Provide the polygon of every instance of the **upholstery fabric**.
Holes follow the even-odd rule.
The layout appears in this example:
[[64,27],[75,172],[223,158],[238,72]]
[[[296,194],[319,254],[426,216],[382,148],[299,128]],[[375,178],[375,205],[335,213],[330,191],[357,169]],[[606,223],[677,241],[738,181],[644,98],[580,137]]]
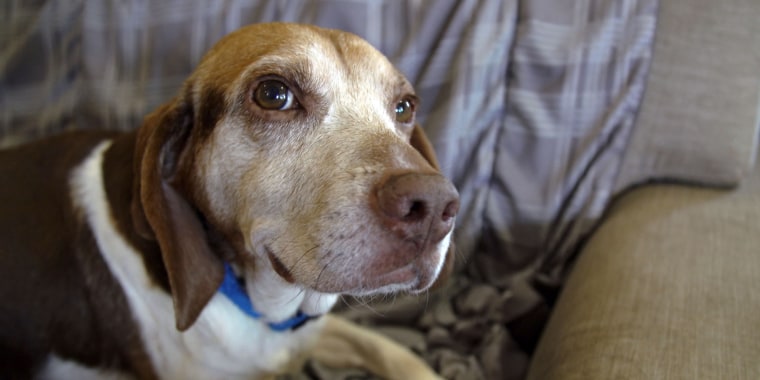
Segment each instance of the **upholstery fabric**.
[[752,285],[760,276],[760,237],[756,218],[760,213],[760,171],[756,171],[752,183],[736,193],[671,185],[648,186],[631,192],[620,199],[581,254],[555,309],[532,363],[529,379],[760,379],[760,294]]
[[[549,306],[536,287],[556,289],[573,250],[602,213],[612,194],[617,172],[630,137],[649,68],[659,0],[467,0],[360,1],[356,0],[282,1],[277,0],[103,1],[39,1],[9,0],[0,7],[0,85],[0,146],[69,129],[82,128],[136,129],[145,114],[172,97],[203,54],[219,38],[242,25],[264,21],[296,21],[343,29],[362,36],[384,53],[411,79],[423,101],[419,118],[437,149],[444,172],[453,179],[463,197],[456,238],[462,271],[448,291],[404,310],[405,301],[372,307],[404,311],[399,319],[355,317],[372,324],[407,323],[424,333],[425,358],[454,378],[519,378]],[[488,316],[461,305],[478,304],[483,294],[494,296]],[[519,320],[537,320],[534,326],[519,324]]]
[[622,168],[617,187],[621,189],[633,184],[653,179],[675,179],[703,184],[734,186],[750,172],[754,160],[757,141],[757,130],[760,126],[760,38],[760,2],[753,0],[731,0],[723,1],[701,0],[662,1],[650,78],[635,131]]
[[[494,152],[494,169],[484,212],[484,231],[483,248],[474,259],[488,281],[511,286],[510,282],[527,281],[551,288],[561,283],[566,263],[580,242],[603,212],[612,195],[619,168],[632,131],[647,79],[658,8],[657,0],[614,1],[576,1],[532,0],[520,2],[516,36],[510,60],[505,115]],[[530,294],[515,294],[529,302]]]

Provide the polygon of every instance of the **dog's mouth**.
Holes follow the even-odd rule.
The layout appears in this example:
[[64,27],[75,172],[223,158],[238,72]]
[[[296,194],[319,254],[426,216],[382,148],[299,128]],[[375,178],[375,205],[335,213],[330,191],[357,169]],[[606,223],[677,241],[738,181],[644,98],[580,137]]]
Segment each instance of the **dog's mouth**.
[[275,272],[284,280],[289,283],[295,283],[295,279],[292,273],[282,261],[273,253],[269,247],[265,247],[266,253],[272,267]]
[[[445,259],[448,243],[442,246],[429,247],[421,252],[414,250],[407,252],[392,251],[382,254],[371,255],[368,261],[354,264],[346,262],[338,268],[331,268],[329,264],[312,271],[316,275],[312,280],[298,278],[294,275],[294,270],[285,264],[270,247],[265,247],[266,255],[273,271],[285,281],[292,284],[299,283],[307,288],[321,292],[359,296],[400,292],[419,293],[425,291],[434,281],[438,275]],[[295,271],[299,273],[304,271]]]
[[411,263],[402,267],[394,269],[371,279],[367,279],[360,287],[344,292],[347,294],[355,296],[364,296],[381,293],[409,292],[414,293],[424,290],[421,284],[424,283],[422,274],[417,263]]
[[[405,285],[409,285],[413,286],[419,282],[419,275],[415,263],[410,263],[400,268],[394,269],[387,273],[379,276],[375,278],[376,287],[381,287],[394,284]],[[368,287],[373,287],[371,283]]]

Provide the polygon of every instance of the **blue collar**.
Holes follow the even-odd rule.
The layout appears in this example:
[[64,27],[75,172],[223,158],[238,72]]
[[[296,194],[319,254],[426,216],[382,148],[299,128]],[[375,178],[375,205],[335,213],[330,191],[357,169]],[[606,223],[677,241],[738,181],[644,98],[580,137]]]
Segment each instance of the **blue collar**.
[[[236,276],[230,264],[225,262],[225,276],[219,290],[223,294],[235,304],[239,309],[252,318],[257,319],[262,319],[262,314],[256,310],[242,285]],[[280,332],[296,329],[312,319],[317,317],[307,315],[299,310],[295,316],[280,322],[267,322],[267,324],[272,330]]]

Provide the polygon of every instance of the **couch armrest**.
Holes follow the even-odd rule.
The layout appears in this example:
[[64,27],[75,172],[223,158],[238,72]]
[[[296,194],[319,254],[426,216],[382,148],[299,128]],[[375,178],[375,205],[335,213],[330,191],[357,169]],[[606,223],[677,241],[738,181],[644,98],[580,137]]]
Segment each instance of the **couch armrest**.
[[621,197],[583,250],[560,298],[531,363],[528,379],[760,379],[760,187],[756,178],[744,188],[732,192],[691,188],[673,185],[651,185],[634,190]]

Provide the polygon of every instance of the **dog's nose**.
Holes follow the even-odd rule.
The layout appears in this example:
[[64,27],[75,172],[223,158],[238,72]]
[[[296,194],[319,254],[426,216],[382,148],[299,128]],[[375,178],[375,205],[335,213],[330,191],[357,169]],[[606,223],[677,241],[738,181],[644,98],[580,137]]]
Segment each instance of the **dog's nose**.
[[377,208],[381,218],[401,239],[407,240],[419,245],[429,242],[436,243],[442,239],[453,227],[454,220],[459,208],[459,194],[451,182],[441,175],[437,174],[404,173],[391,176],[377,185],[375,193]]

